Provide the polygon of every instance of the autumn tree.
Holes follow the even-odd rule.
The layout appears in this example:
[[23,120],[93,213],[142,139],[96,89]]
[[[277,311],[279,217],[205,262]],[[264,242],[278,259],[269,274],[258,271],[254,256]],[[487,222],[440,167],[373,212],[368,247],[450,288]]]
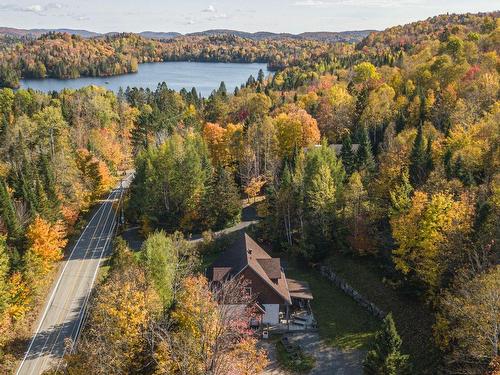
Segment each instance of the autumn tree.
[[243,149],[239,163],[239,174],[242,181],[242,185],[249,185],[252,180],[260,179],[260,176],[274,176],[278,170],[280,161],[278,155],[277,136],[276,138],[277,131],[274,122],[270,117],[266,116],[263,120],[250,124],[246,132],[243,144]]
[[287,113],[281,113],[273,120],[277,131],[277,136],[279,152],[282,157],[290,157],[295,150],[305,147],[310,147],[318,143],[320,139],[320,133],[315,119],[302,109],[300,109]]
[[500,323],[499,311],[500,307],[500,266],[497,265],[473,277],[460,277],[456,283],[456,288],[446,291],[441,301],[435,327],[435,332],[438,342],[446,353],[445,358],[450,371],[459,371],[469,374],[486,374],[489,366],[495,362],[500,354],[500,344],[498,338],[498,327]]
[[[244,284],[241,279],[234,279],[220,285],[216,288],[211,288],[204,276],[193,276],[185,279],[175,309],[172,313],[172,317],[175,327],[167,331],[160,329],[156,330],[156,334],[159,344],[155,355],[157,368],[160,373],[199,375],[210,373],[215,375],[244,374],[255,374],[263,370],[267,363],[267,356],[263,350],[255,349],[256,341],[250,334],[247,328],[252,313],[250,297],[243,293]],[[242,308],[235,308],[236,304]]]
[[100,197],[113,186],[114,180],[106,164],[98,159],[86,149],[80,149],[77,153],[77,158],[76,163],[83,176],[86,185],[90,194],[87,198],[90,202]]
[[354,74],[353,81],[357,84],[361,84],[365,85],[370,83],[376,80],[380,79],[380,75],[377,71],[376,67],[372,63],[368,62],[362,62],[353,68]]
[[348,230],[347,239],[351,248],[358,254],[368,254],[374,252],[376,242],[371,230],[371,222],[370,217],[373,211],[372,204],[369,199],[368,193],[363,184],[361,176],[358,172],[354,172],[350,177],[345,187],[344,200],[343,217],[345,218]]
[[294,245],[300,235],[303,231],[304,215],[304,188],[303,184],[304,172],[304,157],[303,153],[299,153],[293,164],[286,163],[283,169],[279,185],[275,189],[269,201],[272,206],[273,213],[269,227],[275,229],[272,230],[273,238],[284,239],[288,247]]
[[63,226],[61,222],[51,223],[46,221],[39,216],[36,216],[28,228],[26,234],[28,245],[28,249],[26,253],[26,259],[27,269],[33,282],[39,282],[37,279],[47,274],[53,267],[56,262],[62,259],[62,251],[67,242],[65,238],[66,234]]
[[387,84],[383,84],[375,90],[371,91],[368,97],[367,104],[362,113],[360,121],[364,126],[374,134],[374,144],[376,149],[382,137],[377,135],[381,134],[383,130],[394,118],[395,110],[395,104],[394,99],[396,94],[393,88]]
[[435,292],[442,282],[443,275],[453,263],[453,260],[461,256],[459,249],[463,246],[462,242],[470,232],[473,209],[468,196],[462,196],[460,200],[456,200],[449,193],[437,193],[431,196],[421,191],[416,191],[411,201],[411,205],[408,211],[391,219],[392,234],[398,246],[393,252],[393,259],[397,268],[404,274],[413,275],[427,287],[431,294]]
[[323,95],[319,104],[318,113],[318,125],[322,135],[328,138],[328,140],[334,143],[339,143],[346,133],[352,130],[355,107],[355,98],[350,94],[345,86],[338,84],[333,86]]

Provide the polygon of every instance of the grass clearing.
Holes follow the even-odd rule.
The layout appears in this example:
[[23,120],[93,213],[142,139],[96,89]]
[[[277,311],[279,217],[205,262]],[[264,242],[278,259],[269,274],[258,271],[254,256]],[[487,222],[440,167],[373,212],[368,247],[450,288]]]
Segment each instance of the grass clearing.
[[286,274],[288,277],[309,282],[314,298],[311,304],[314,315],[317,321],[320,335],[328,345],[341,349],[368,349],[371,341],[380,324],[379,320],[372,316],[365,310],[349,297],[314,270],[309,268],[299,266],[297,262],[290,261],[286,269]]
[[403,350],[410,355],[414,368],[415,373],[428,374],[435,373],[439,357],[432,335],[433,314],[423,301],[413,296],[406,295],[383,282],[384,276],[383,272],[371,258],[364,258],[338,254],[334,254],[329,258],[327,263],[332,266],[335,272],[359,292],[387,313],[392,312],[399,333],[403,340]]

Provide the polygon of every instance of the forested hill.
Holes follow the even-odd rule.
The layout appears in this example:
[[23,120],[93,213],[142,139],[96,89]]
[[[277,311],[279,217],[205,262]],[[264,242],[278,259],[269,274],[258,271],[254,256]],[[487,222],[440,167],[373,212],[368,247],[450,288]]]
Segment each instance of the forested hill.
[[[211,36],[232,35],[253,40],[276,39],[289,39],[314,40],[332,42],[345,42],[354,43],[360,41],[375,30],[368,30],[333,32],[306,32],[298,34],[284,33],[276,33],[263,31],[253,33],[227,29],[215,29],[184,34],[176,32],[144,31],[136,34],[149,39],[168,39],[185,36]],[[63,33],[80,36],[84,38],[89,38],[109,36],[120,34],[119,32],[110,32],[104,34],[86,30],[66,29],[21,29],[5,27],[0,27],[0,36],[4,35],[12,37],[37,38],[50,32]]]
[[[423,42],[447,38],[446,35],[461,33],[465,35],[472,33],[468,38],[474,38],[475,34],[486,33],[495,30],[496,25],[495,20],[500,16],[500,11],[473,14],[472,13],[460,14],[451,14],[441,15],[404,25],[400,25],[388,28],[383,31],[371,33],[358,44],[358,50],[367,47],[401,49],[401,48],[408,49],[419,45]],[[499,36],[494,34],[497,50],[499,47]]]
[[209,30],[201,32],[191,33],[186,35],[192,36],[201,35],[199,36],[216,35],[235,35],[244,38],[255,40],[264,40],[268,39],[279,40],[287,39],[308,40],[314,40],[328,42],[342,42],[355,43],[360,41],[375,30],[346,31],[338,32],[306,32],[298,34],[264,32],[266,31],[251,33],[232,30],[220,29],[216,30]]

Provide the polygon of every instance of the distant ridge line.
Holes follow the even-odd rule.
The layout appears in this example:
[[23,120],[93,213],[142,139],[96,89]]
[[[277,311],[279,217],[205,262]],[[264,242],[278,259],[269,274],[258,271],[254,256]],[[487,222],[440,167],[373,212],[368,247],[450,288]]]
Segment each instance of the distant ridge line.
[[[278,33],[262,31],[256,32],[248,32],[226,29],[213,29],[209,30],[183,34],[176,32],[146,31],[130,34],[135,34],[150,39],[170,39],[183,36],[211,36],[234,35],[240,37],[254,40],[275,39],[284,39],[315,40],[329,42],[357,42],[377,30],[359,30],[336,32],[328,32],[324,31],[318,32],[304,32],[299,34],[285,33]],[[120,34],[120,32],[99,33],[86,30],[61,28],[57,29],[23,29],[8,27],[0,27],[0,36],[6,36],[22,38],[37,38],[44,34],[51,32],[58,32],[71,34],[80,36],[84,38],[92,38]]]

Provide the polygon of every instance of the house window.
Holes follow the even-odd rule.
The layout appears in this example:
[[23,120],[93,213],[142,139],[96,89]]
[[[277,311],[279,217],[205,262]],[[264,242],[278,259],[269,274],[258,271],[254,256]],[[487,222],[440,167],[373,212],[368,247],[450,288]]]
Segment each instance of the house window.
[[250,297],[252,296],[252,288],[250,287],[245,287],[244,291],[245,295],[245,296]]

